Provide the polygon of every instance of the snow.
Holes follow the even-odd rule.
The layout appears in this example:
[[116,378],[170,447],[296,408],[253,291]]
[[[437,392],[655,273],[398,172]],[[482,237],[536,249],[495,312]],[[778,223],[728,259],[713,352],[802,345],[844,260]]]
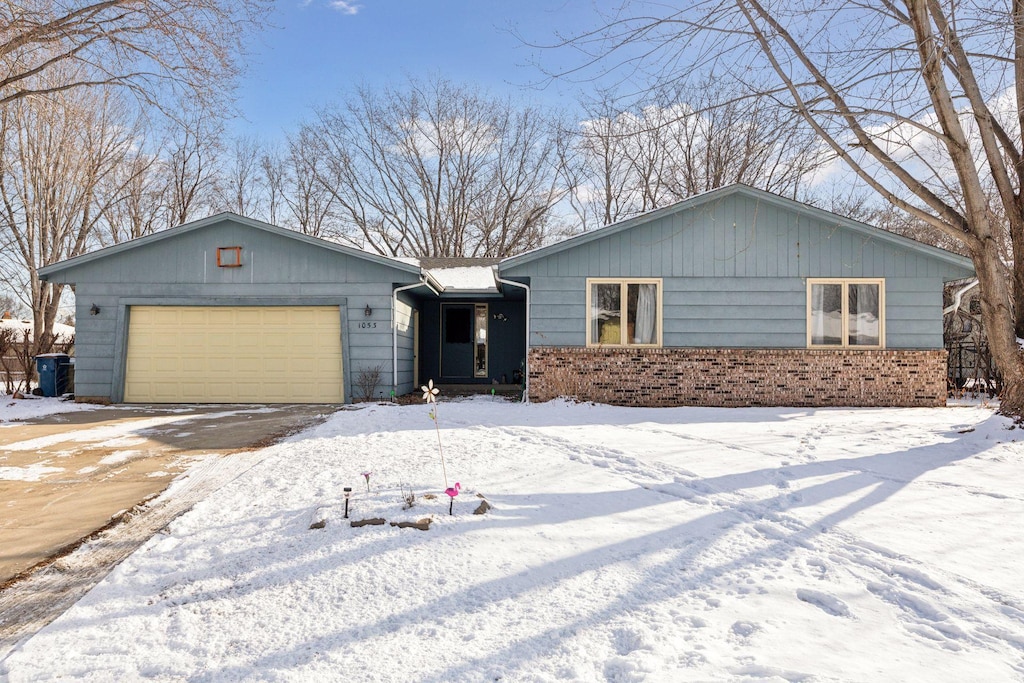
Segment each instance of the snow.
[[64,468],[47,466],[38,463],[23,467],[18,467],[0,466],[0,481],[24,481],[33,482],[41,480],[51,474],[64,471]]
[[31,396],[15,400],[11,395],[0,394],[0,428],[12,425],[8,423],[20,421],[52,414],[96,409],[100,406],[93,404],[78,403],[64,400],[58,397],[48,398]]
[[447,290],[462,290],[473,291],[492,290],[496,288],[493,266],[469,266],[467,267],[433,268],[429,272],[436,282]]
[[[564,403],[524,405],[485,398],[437,406],[448,481],[444,481],[435,430],[426,406],[375,405],[337,413],[330,420],[263,452],[255,465],[157,535],[68,611],[0,662],[0,677],[11,680],[376,681],[716,681],[1021,680],[1024,676],[1024,595],[1018,567],[1024,552],[1024,470],[1013,424],[981,405],[931,409],[634,409]],[[343,487],[351,487],[350,518],[433,519],[428,532],[385,525],[353,528],[345,522]],[[444,488],[462,483],[451,517]],[[403,490],[416,493],[415,506],[403,510]],[[474,516],[480,494],[494,509]],[[371,471],[368,494],[362,472]]]
[[[33,324],[32,320],[7,319],[0,319],[0,330],[5,329],[13,330],[17,333],[28,332],[30,340],[33,332]],[[75,335],[75,327],[60,323],[54,323],[53,328],[53,335],[60,341],[67,341],[73,339]]]

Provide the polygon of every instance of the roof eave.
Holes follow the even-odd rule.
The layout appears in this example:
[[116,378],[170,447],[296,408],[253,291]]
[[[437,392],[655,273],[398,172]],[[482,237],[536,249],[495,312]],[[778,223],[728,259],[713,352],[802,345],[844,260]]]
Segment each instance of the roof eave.
[[112,256],[136,248],[168,239],[174,236],[200,229],[222,221],[229,220],[251,227],[357,258],[362,258],[381,265],[419,276],[421,272],[419,266],[345,246],[274,225],[229,212],[223,212],[212,216],[124,242],[45,266],[38,271],[40,278],[46,280],[53,274]]
[[441,292],[441,297],[446,298],[479,297],[499,297],[504,295],[497,289],[469,289],[447,288]]

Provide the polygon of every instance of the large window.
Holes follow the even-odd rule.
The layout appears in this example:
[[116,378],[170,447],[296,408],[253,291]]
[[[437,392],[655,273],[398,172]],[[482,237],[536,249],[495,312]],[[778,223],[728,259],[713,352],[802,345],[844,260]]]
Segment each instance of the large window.
[[587,346],[660,346],[662,338],[662,308],[661,304],[662,288],[661,281],[657,279],[587,279],[587,301],[588,321]]
[[808,279],[807,315],[808,321],[808,347],[837,347],[884,348],[884,279]]

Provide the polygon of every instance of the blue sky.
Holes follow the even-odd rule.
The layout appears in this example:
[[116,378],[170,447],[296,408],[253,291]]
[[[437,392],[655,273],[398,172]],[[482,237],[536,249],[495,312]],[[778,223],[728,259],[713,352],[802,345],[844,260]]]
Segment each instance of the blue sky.
[[543,75],[533,64],[539,58],[552,65],[571,56],[564,52],[538,51],[523,44],[513,30],[537,42],[554,41],[556,30],[568,32],[601,24],[595,4],[589,0],[350,0],[346,3],[329,0],[280,0],[266,32],[253,38],[247,71],[240,83],[237,102],[244,118],[231,123],[232,132],[276,141],[310,115],[313,106],[337,100],[349,88],[360,83],[381,85],[401,83],[406,76],[427,77],[436,73],[455,82],[482,86],[495,93],[545,105],[571,107],[581,86],[564,80],[544,89],[529,86],[543,80]]

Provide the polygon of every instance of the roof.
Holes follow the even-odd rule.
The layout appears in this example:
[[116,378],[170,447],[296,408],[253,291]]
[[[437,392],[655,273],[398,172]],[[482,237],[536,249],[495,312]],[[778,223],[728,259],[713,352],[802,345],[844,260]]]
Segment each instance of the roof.
[[209,217],[121,243],[40,268],[39,275],[43,280],[56,273],[99,260],[133,249],[165,240],[228,220],[250,227],[354,257],[363,259],[409,273],[420,275],[420,269],[417,265],[398,259],[386,257],[310,236],[291,230],[229,212],[224,212]]
[[[20,337],[20,333],[28,332],[30,340],[32,337],[34,325],[32,320],[7,319],[0,319],[0,330],[14,330]],[[68,341],[74,338],[75,334],[75,328],[71,326],[60,323],[53,323],[53,335],[59,341]]]
[[460,258],[456,257],[425,257],[418,259],[419,265],[428,270],[467,267],[493,266],[500,264],[501,258],[477,257],[464,257]]
[[432,268],[427,271],[431,278],[446,291],[452,290],[477,292],[484,291],[496,291],[495,267],[488,265],[483,266],[470,266],[443,268]]
[[673,214],[694,209],[735,194],[741,194],[817,219],[836,223],[852,231],[896,246],[923,254],[958,267],[974,271],[974,266],[969,258],[886,231],[877,227],[762,190],[741,184],[733,184],[693,196],[667,207],[652,210],[628,219],[577,235],[547,246],[537,248],[519,255],[502,260],[500,266],[502,270],[530,263],[630,229],[636,226]]

